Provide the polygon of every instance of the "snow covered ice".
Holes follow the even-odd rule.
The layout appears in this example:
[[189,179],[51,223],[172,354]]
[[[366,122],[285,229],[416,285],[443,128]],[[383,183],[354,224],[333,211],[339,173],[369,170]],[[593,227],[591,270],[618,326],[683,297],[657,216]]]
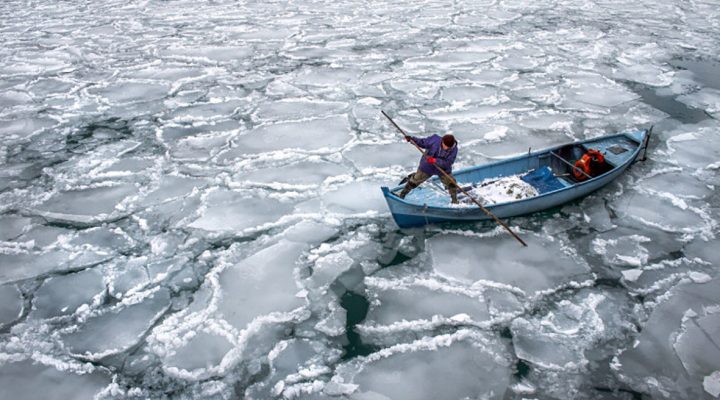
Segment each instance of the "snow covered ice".
[[[451,2],[206,2],[145,0],[93,2],[10,1],[1,1],[0,56],[0,398],[115,399],[137,398],[286,399],[637,399],[711,399],[720,397],[719,179],[720,53],[717,4],[711,1]],[[606,188],[574,203],[508,222],[530,246],[525,249],[490,223],[445,225],[400,231],[392,220],[379,188],[393,185],[415,169],[419,156],[379,114],[382,108],[413,136],[453,133],[461,145],[455,169],[499,160],[557,144],[655,125],[648,156]],[[494,201],[534,195],[514,179],[477,194]]]

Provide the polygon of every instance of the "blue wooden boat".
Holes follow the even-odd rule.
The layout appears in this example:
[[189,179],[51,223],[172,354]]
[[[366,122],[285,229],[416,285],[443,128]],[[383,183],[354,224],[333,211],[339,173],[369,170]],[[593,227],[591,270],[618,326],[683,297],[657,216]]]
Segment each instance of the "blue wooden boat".
[[[527,153],[520,156],[487,164],[454,171],[453,176],[462,187],[467,189],[489,180],[512,176],[518,176],[534,187],[538,194],[531,197],[483,206],[499,218],[513,217],[552,208],[587,195],[603,187],[615,179],[638,159],[644,159],[651,130],[641,130],[585,140]],[[393,217],[399,227],[406,228],[435,223],[486,220],[490,218],[477,205],[464,207],[451,206],[448,195],[438,190],[439,180],[436,175],[402,199],[396,195],[404,186],[381,188]],[[594,176],[588,176],[583,180],[576,179],[573,173],[575,162],[590,149],[598,150],[604,154],[606,167]]]

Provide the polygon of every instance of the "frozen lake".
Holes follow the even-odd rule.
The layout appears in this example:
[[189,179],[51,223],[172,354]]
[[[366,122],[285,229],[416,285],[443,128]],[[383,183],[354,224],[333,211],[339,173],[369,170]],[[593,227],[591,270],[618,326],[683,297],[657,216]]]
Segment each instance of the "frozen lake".
[[[720,183],[720,8],[716,1],[426,1],[422,2],[298,1],[5,1],[0,2],[0,327],[0,399],[250,398],[255,399],[712,399],[720,396],[720,203],[716,188]],[[415,168],[419,156],[381,116],[382,108],[412,134],[453,133],[460,143],[457,169],[573,140],[655,126],[648,157],[599,193],[557,209],[508,221],[530,246],[524,249],[500,229],[488,224],[459,224],[400,231],[392,220],[378,187],[396,183]]]

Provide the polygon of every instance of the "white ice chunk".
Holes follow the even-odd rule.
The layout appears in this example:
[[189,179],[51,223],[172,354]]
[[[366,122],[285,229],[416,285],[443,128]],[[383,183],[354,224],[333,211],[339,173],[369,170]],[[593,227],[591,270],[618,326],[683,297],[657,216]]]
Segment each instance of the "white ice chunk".
[[709,113],[720,113],[720,90],[712,88],[702,88],[695,92],[679,96],[677,100],[686,104],[692,107],[703,109]]
[[89,318],[78,330],[65,336],[64,343],[73,353],[82,354],[91,358],[98,358],[111,354],[115,354],[126,350],[135,345],[144,333],[151,327],[154,322],[169,306],[170,297],[169,290],[161,289],[152,293],[146,298],[135,304],[121,307],[115,310],[110,310],[98,316]]
[[489,104],[479,104],[473,103],[463,107],[446,107],[430,110],[427,114],[431,117],[446,123],[461,121],[475,123],[486,123],[493,120],[501,118],[509,113],[527,113],[535,108],[532,103],[513,100],[502,101],[498,100]]
[[210,193],[206,200],[203,214],[187,226],[210,231],[240,231],[275,221],[293,208],[289,205],[272,199],[265,199],[256,197],[248,198],[236,192],[224,190],[215,190]]
[[638,182],[637,186],[652,193],[662,193],[669,192],[680,198],[688,199],[701,199],[705,198],[714,192],[704,183],[684,172],[673,169],[665,172],[655,174]]
[[107,274],[110,279],[109,284],[109,293],[117,298],[122,298],[129,292],[134,289],[136,291],[149,282],[150,278],[147,270],[148,258],[145,256],[141,256],[127,259],[123,258],[118,259],[118,262],[112,264],[111,273]]
[[238,174],[236,179],[264,185],[268,187],[281,189],[301,185],[305,186],[310,185],[321,185],[327,178],[348,173],[347,169],[340,165],[323,161],[303,161],[283,166],[274,166],[267,168],[256,169],[249,172],[245,172]]
[[24,400],[34,400],[38,399],[51,400],[65,400],[69,399],[86,400],[91,400],[111,382],[111,377],[99,371],[91,373],[81,374],[61,370],[28,361],[9,363],[0,366],[0,394],[3,399]]
[[316,288],[328,286],[338,278],[342,274],[351,268],[354,264],[354,260],[350,257],[346,251],[341,251],[319,257],[315,262],[312,273],[309,279],[309,282],[311,286]]
[[[79,307],[84,304],[92,304],[95,296],[99,295],[104,291],[105,287],[103,280],[103,274],[96,269],[87,269],[80,272],[52,277],[45,281],[41,287],[34,293],[33,300],[33,310],[30,315],[34,318],[46,318],[68,313],[72,313]],[[72,291],[67,289],[72,287]]]
[[0,285],[0,326],[13,321],[18,318],[22,310],[23,304],[22,296],[15,286],[11,284]]
[[194,189],[202,187],[206,185],[207,181],[200,179],[186,177],[172,176],[163,176],[163,178],[156,189],[152,190],[143,197],[140,203],[143,205],[149,205],[161,203],[180,197],[184,197],[190,195]]
[[[629,65],[621,65],[613,72],[612,76],[621,80],[627,80],[641,83],[649,86],[660,87],[670,85],[673,81],[673,71],[668,71],[658,66],[645,62],[635,64]],[[633,60],[633,62],[637,62],[640,60]]]
[[166,85],[158,84],[152,84],[136,82],[128,82],[124,83],[113,84],[97,90],[91,90],[91,93],[103,97],[106,102],[113,104],[118,104],[134,102],[146,102],[159,100],[168,94],[170,87]]
[[4,90],[0,95],[0,104],[3,108],[7,107],[11,107],[19,105],[23,105],[32,102],[32,97],[26,93],[15,90]]
[[583,211],[586,225],[600,232],[606,232],[616,227],[616,226],[612,221],[610,214],[605,204],[605,199],[600,196],[589,196],[582,201],[580,206]]
[[322,342],[299,338],[281,341],[270,351],[267,357],[270,365],[270,373],[268,378],[249,387],[245,393],[246,398],[259,399],[271,398],[282,395],[283,398],[294,398],[298,388],[294,386],[313,381],[319,377],[330,373],[331,369],[325,365],[331,362],[336,362],[339,358],[340,350],[329,348]]
[[[364,324],[372,323],[385,325],[389,325],[400,321],[429,320],[437,316],[461,322],[473,321],[480,322],[488,319],[489,315],[486,304],[481,299],[470,296],[459,291],[454,292],[448,288],[444,288],[440,285],[436,289],[419,285],[415,286],[401,286],[393,288],[391,282],[386,282],[389,287],[373,289],[372,283],[368,289],[370,292],[371,306]],[[468,317],[463,319],[457,316],[462,314]]]
[[[227,100],[229,101],[203,103],[199,102],[193,102],[190,106],[176,108],[167,116],[175,122],[209,123],[217,130],[219,123],[227,122],[227,116],[245,109],[248,105],[247,100]],[[232,123],[227,124],[232,126]]]
[[421,400],[446,398],[451,399],[470,398],[503,399],[508,386],[510,374],[509,362],[498,354],[504,347],[495,340],[487,338],[474,338],[466,331],[462,330],[452,335],[444,335],[425,338],[413,343],[394,346],[369,356],[352,380],[358,387],[349,398],[356,399],[392,399],[409,398]]
[[173,59],[184,61],[195,61],[211,63],[221,62],[225,62],[242,59],[252,54],[252,48],[249,46],[235,47],[237,46],[208,46],[204,45],[195,47],[185,46],[175,46],[161,50],[161,55]]
[[129,71],[127,76],[139,79],[159,79],[172,81],[176,81],[185,78],[191,78],[196,77],[202,74],[202,71],[198,68],[186,67],[178,65],[178,66],[162,63],[164,64],[158,64],[142,69],[135,71]]
[[696,283],[683,284],[672,289],[663,297],[667,299],[655,308],[637,340],[635,345],[624,350],[616,359],[615,368],[619,376],[623,381],[639,390],[658,398],[702,398],[704,377],[720,369],[720,350],[714,338],[718,337],[719,321],[716,308],[720,298],[720,278],[709,282],[700,284]]
[[13,239],[21,235],[25,230],[30,228],[31,223],[31,219],[23,217],[8,215],[0,216],[0,241],[9,240]]
[[120,159],[108,166],[101,168],[101,176],[108,176],[112,177],[117,176],[125,176],[130,175],[133,173],[138,173],[151,167],[154,163],[152,159],[133,157]]
[[275,122],[285,120],[297,120],[306,119],[311,117],[326,116],[332,114],[339,114],[343,109],[347,107],[347,103],[338,102],[316,101],[308,99],[286,99],[269,103],[265,103],[259,106],[255,114],[259,120],[267,120]]
[[538,110],[523,115],[518,119],[518,124],[524,127],[536,130],[550,130],[570,131],[572,127],[573,121],[572,113],[563,113],[552,110]]
[[202,331],[193,334],[192,338],[185,344],[164,360],[164,364],[168,367],[180,368],[190,371],[202,368],[208,368],[219,365],[223,358],[234,346],[223,336],[209,332]]
[[717,134],[718,126],[717,122],[713,122],[697,126],[691,130],[681,129],[667,134],[676,134],[667,140],[667,145],[669,149],[672,160],[680,165],[698,169],[705,168],[717,162],[720,157],[720,139]]
[[14,137],[20,139],[27,138],[55,124],[56,122],[50,119],[33,117],[34,118],[20,118],[9,121],[0,121],[0,135],[7,137]]
[[314,244],[319,244],[329,239],[338,233],[338,228],[327,224],[305,220],[289,228],[283,232],[283,237],[291,241]]
[[703,381],[703,387],[705,391],[715,397],[720,397],[720,371],[714,371],[713,373],[705,377]]
[[121,184],[116,186],[74,190],[57,193],[47,201],[36,208],[44,216],[55,219],[84,223],[89,223],[106,219],[116,211],[122,200],[130,196],[137,194],[137,188],[131,184]]
[[568,89],[563,89],[564,95],[560,104],[561,108],[583,110],[588,109],[581,104],[588,104],[594,107],[601,107],[600,110],[606,107],[611,107],[639,98],[639,95],[635,94],[623,86],[600,75],[590,74],[577,74],[566,78],[570,86]]
[[0,265],[4,266],[0,270],[0,284],[11,282],[37,276],[52,271],[61,271],[69,268],[68,262],[71,258],[72,254],[63,250],[55,250],[39,253],[34,252],[27,254],[0,254]]
[[330,312],[319,322],[315,325],[315,329],[331,337],[336,337],[345,334],[347,321],[347,313],[345,309],[340,306],[337,302],[333,301],[328,304]]
[[340,148],[351,139],[350,128],[347,118],[343,116],[335,116],[326,118],[306,121],[281,123],[261,126],[237,138],[236,145],[231,151],[235,154],[251,154],[288,149],[314,150]]
[[361,70],[351,67],[346,66],[342,68],[323,67],[303,68],[297,75],[293,83],[297,85],[308,85],[312,86],[337,88],[339,84],[346,82],[355,82],[364,73]]
[[365,281],[370,307],[365,320],[357,329],[361,334],[364,342],[369,342],[380,345],[391,345],[401,338],[414,338],[426,332],[431,332],[441,326],[454,325],[466,325],[487,326],[490,319],[487,302],[478,292],[441,283],[433,279],[403,280],[404,281],[380,278],[366,278]]
[[322,198],[322,203],[328,211],[333,212],[346,214],[359,213],[372,213],[384,211],[386,209],[386,205],[380,189],[380,184],[375,182],[362,181],[347,184],[340,187],[335,190],[325,193]]
[[699,258],[704,261],[712,264],[717,268],[720,264],[720,252],[716,250],[720,247],[720,239],[708,240],[710,241],[701,238],[697,238],[687,244],[683,250],[687,257],[694,258]]
[[626,281],[633,282],[637,281],[637,280],[643,272],[641,269],[628,269],[630,270],[625,270],[621,271],[624,280]]
[[500,235],[481,239],[451,234],[435,236],[428,240],[428,246],[432,259],[434,269],[442,275],[468,283],[479,282],[489,285],[507,286],[521,290],[531,296],[540,291],[551,289],[564,284],[571,284],[588,278],[589,268],[585,262],[565,253],[562,243],[556,240],[531,234],[521,235],[529,246],[518,250],[516,242],[506,235]]
[[629,236],[616,236],[612,239],[595,238],[592,243],[592,249],[596,254],[600,255],[607,264],[617,266],[641,267],[647,263],[649,254],[648,249],[642,244],[652,241],[647,237],[639,235],[631,235]]
[[717,339],[720,338],[720,309],[719,311],[702,316],[690,317],[686,316],[683,325],[684,329],[680,333],[674,340],[673,347],[689,375],[695,377],[702,377],[711,373],[720,368],[720,344]]
[[469,70],[475,68],[475,64],[489,60],[497,56],[493,53],[489,52],[481,52],[465,51],[463,52],[442,52],[431,56],[423,57],[411,58],[405,61],[406,65],[411,68],[425,67],[442,69],[453,68],[461,68],[466,65]]
[[452,86],[441,89],[441,99],[453,102],[485,102],[489,98],[494,98],[497,94],[498,90],[496,87],[486,86]]
[[708,224],[704,217],[704,213],[698,209],[690,207],[683,201],[674,201],[670,198],[633,191],[614,200],[609,204],[619,218],[629,218],[650,227],[656,228],[668,232],[688,233],[701,232],[709,229]]
[[412,172],[420,158],[420,154],[405,143],[391,143],[387,144],[363,144],[355,146],[343,153],[344,156],[351,160],[356,167],[360,169],[383,168],[399,165],[407,169],[407,173]]
[[[601,344],[617,338],[621,338],[634,330],[634,325],[628,319],[633,316],[627,296],[619,291],[596,292],[590,289],[585,289],[569,299],[560,301],[551,307],[546,314],[534,318],[524,317],[515,319],[512,324],[513,342],[517,356],[542,368],[567,372],[578,372],[585,368],[588,362],[585,351],[602,349]],[[607,349],[607,355],[612,354],[612,349]]]
[[305,248],[304,244],[282,241],[247,258],[222,272],[219,279],[222,290],[222,298],[218,306],[218,312],[235,327],[240,330],[245,328],[254,318],[274,312],[289,312],[303,306],[306,301],[295,296],[299,289],[294,277],[294,270],[298,258]]
[[170,145],[171,149],[170,153],[173,158],[184,160],[200,160],[204,161],[217,154],[228,144],[230,138],[234,136],[234,132],[209,132],[185,137],[178,140]]

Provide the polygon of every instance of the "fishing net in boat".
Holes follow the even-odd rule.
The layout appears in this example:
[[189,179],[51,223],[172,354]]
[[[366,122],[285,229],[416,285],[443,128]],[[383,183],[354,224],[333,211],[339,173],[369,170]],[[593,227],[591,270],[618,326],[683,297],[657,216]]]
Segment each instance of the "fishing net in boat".
[[[539,193],[533,186],[523,180],[521,175],[514,175],[500,178],[491,178],[475,184],[468,190],[466,187],[466,191],[474,197],[484,205],[501,203],[520,200],[526,198],[537,196]],[[474,204],[471,199],[459,192],[458,199],[461,204]]]

